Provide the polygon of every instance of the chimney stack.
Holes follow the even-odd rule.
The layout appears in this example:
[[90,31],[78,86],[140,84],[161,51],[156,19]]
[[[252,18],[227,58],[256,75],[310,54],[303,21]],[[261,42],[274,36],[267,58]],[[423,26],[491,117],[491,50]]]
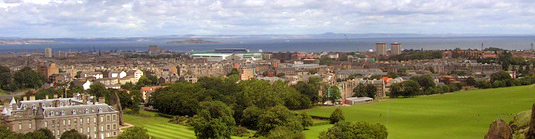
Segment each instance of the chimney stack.
[[35,100],[35,96],[30,96],[30,99],[28,100],[33,101]]
[[45,100],[48,100],[49,99],[49,95],[45,95]]
[[53,100],[54,99],[58,98],[57,94],[54,94],[53,96]]
[[22,96],[22,98],[23,100],[21,101],[26,101],[27,100],[27,96]]

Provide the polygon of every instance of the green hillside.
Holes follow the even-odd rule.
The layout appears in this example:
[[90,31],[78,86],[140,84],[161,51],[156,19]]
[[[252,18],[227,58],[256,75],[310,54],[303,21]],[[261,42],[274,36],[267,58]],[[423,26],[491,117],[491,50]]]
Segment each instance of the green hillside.
[[[485,89],[457,92],[449,94],[426,96],[422,96],[411,98],[392,99],[366,104],[341,107],[345,115],[346,121],[364,121],[372,123],[381,123],[387,127],[390,139],[405,138],[483,138],[492,122],[500,118],[509,121],[519,112],[531,109],[532,104],[535,103],[535,89],[534,85],[526,86],[492,89]],[[311,110],[307,110],[308,114],[315,116],[328,117],[335,107],[319,107]],[[317,138],[320,132],[328,129],[331,125],[312,126],[310,130],[304,131],[308,138]]]

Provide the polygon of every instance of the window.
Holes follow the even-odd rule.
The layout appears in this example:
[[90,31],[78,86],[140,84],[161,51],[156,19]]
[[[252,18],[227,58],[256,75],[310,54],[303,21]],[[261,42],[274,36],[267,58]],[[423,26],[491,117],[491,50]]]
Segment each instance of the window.
[[83,128],[80,128],[79,132],[82,133],[83,133]]
[[90,118],[88,116],[87,121],[88,125],[90,122]]
[[23,127],[21,126],[23,125],[19,124],[19,130]]
[[109,122],[110,120],[110,116],[108,114],[106,121]]
[[108,131],[111,130],[110,125],[107,125],[107,129]]
[[97,119],[95,116],[93,121],[95,122],[93,123],[96,123]]
[[115,132],[113,132],[113,135],[116,136],[118,134]]
[[97,131],[97,127],[96,126],[93,128],[95,133]]
[[90,131],[90,127],[87,127],[87,133],[91,132]]
[[66,123],[65,119],[64,121],[63,119],[63,125],[67,124]]
[[102,115],[100,118],[100,122],[103,122],[104,121],[104,117]]
[[30,130],[32,128],[32,124],[30,122],[29,126]]
[[113,124],[113,128],[115,131],[116,127],[116,124]]
[[48,122],[45,121],[44,123],[44,127],[47,127]]
[[71,125],[71,120],[69,118],[68,123],[68,125]]
[[83,123],[83,119],[81,117],[80,119],[80,125],[84,124]]
[[104,131],[104,126],[101,126],[100,129],[100,131]]
[[113,115],[113,121],[116,121],[116,115]]

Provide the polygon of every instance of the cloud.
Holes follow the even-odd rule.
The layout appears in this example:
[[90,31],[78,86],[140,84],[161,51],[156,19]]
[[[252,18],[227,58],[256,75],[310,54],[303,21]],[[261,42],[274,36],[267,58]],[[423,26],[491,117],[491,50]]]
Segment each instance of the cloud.
[[498,34],[502,33],[523,34],[532,34],[535,30],[535,14],[534,3],[524,0],[498,0],[494,1],[478,0],[454,0],[450,1],[438,0],[362,0],[358,1],[350,0],[211,0],[179,0],[175,1],[159,0],[0,0],[0,32],[2,36],[25,37],[96,37],[119,36],[150,36],[174,34],[302,34],[332,32],[355,33],[464,33]]

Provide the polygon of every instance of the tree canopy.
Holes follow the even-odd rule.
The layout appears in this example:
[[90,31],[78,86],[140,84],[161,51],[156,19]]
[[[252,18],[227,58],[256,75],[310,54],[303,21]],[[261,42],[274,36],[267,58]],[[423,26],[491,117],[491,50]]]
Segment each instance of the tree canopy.
[[333,112],[334,113],[331,113],[329,120],[331,124],[334,124],[338,122],[346,120],[345,119],[345,118],[341,109],[340,108],[336,108]]
[[118,137],[118,139],[149,139],[150,137],[147,132],[147,130],[142,127],[134,126],[135,127],[128,128],[125,132],[121,133]]
[[344,122],[343,121],[337,123],[326,131],[321,132],[319,138],[322,139],[386,139],[388,135],[386,127],[380,124],[371,124],[364,122],[354,122],[356,123]]

